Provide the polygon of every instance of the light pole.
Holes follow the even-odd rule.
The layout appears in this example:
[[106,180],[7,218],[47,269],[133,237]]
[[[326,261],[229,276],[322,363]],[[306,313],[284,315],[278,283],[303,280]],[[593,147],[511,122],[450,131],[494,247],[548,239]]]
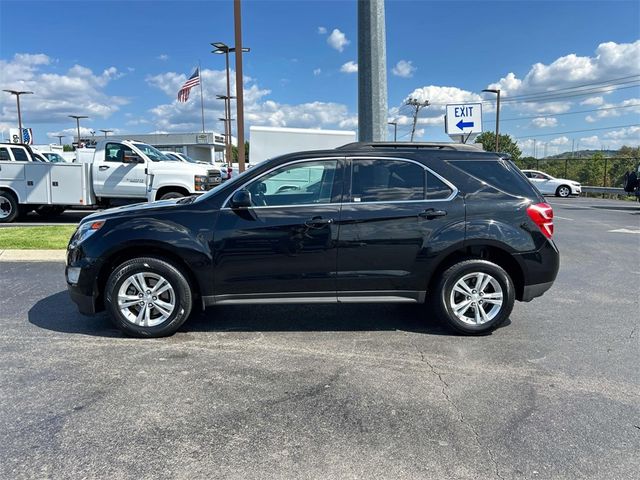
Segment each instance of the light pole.
[[16,90],[4,89],[3,91],[11,94],[16,96],[17,105],[17,109],[19,128],[19,135],[20,143],[23,143],[23,138],[22,121],[21,116],[20,99],[20,95],[27,94],[32,94],[35,92],[29,91],[20,91]]
[[501,93],[500,89],[484,89],[483,92],[493,93],[497,95],[496,114],[496,144],[495,149],[496,153],[499,152],[499,126],[500,104],[500,93]]
[[108,133],[112,133],[113,131],[114,130],[106,129],[100,129],[100,131],[104,133],[104,137],[107,138],[108,134]]
[[[230,47],[222,42],[215,42],[210,44],[217,49],[212,51],[212,53],[217,54],[225,54],[226,76],[226,95],[227,99],[225,103],[225,117],[229,119],[231,118],[231,99],[236,97],[231,97],[230,83],[229,53],[236,51],[235,47]],[[226,145],[226,153],[228,162],[232,163],[231,152],[231,121],[225,123],[228,129],[225,133],[227,142]],[[249,52],[251,48],[241,48],[242,52]],[[240,171],[243,171],[244,167],[244,157],[243,159],[243,165]],[[217,98],[221,99],[225,97],[217,95]],[[244,143],[243,145],[243,152],[244,150]]]
[[219,119],[224,121],[225,131],[225,159],[228,163],[232,163],[231,154],[231,129],[230,108],[231,98],[236,98],[226,95],[216,95],[216,98],[220,100],[224,100],[224,118]]
[[398,141],[397,140],[397,121],[392,121],[394,122],[388,122],[388,125],[393,125],[394,127],[394,142]]
[[89,118],[88,116],[76,115],[69,115],[70,118],[72,118],[76,119],[77,127],[77,150],[80,146],[80,119]]
[[64,136],[66,135],[55,135],[59,140],[59,145],[62,145],[62,138],[66,137]]

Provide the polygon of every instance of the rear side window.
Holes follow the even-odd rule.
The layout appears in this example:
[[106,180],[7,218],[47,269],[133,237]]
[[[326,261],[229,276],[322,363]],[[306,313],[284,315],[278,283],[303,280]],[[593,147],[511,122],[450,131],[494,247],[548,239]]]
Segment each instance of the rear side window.
[[450,187],[432,173],[429,171],[427,171],[427,189],[426,196],[427,200],[442,200],[446,199],[452,195],[453,191]]
[[16,161],[25,161],[25,162],[29,161],[26,151],[21,148],[11,148],[13,154]]
[[351,196],[351,202],[378,202],[423,200],[425,195],[425,181],[424,168],[412,162],[376,159],[366,160],[353,160],[352,165]]
[[532,186],[512,162],[505,160],[471,160],[469,161],[455,161],[449,162],[454,166],[480,180],[500,190],[512,195],[526,197],[538,197],[538,195]]
[[5,148],[0,148],[0,161],[9,161],[11,160],[8,150]]

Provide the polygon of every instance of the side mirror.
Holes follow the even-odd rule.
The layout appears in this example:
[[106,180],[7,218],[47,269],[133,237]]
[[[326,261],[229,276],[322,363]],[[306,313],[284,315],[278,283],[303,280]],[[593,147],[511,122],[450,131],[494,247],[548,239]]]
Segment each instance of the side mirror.
[[134,153],[129,153],[124,155],[123,162],[124,163],[132,164],[133,163],[144,163],[144,160],[138,155]]
[[251,194],[248,190],[239,190],[235,192],[231,199],[231,208],[250,208],[252,205],[252,201]]

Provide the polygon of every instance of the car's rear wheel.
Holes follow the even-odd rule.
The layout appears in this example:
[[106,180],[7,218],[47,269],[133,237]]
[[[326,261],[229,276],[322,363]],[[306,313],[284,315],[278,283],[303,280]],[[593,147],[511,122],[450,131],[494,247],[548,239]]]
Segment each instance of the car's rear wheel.
[[15,220],[19,213],[19,206],[18,202],[16,198],[12,193],[5,191],[0,191],[0,223],[10,223]]
[[506,271],[494,263],[484,260],[471,259],[459,262],[448,268],[443,274],[434,291],[432,299],[438,316],[454,329],[465,334],[484,334],[493,330],[503,323],[510,315],[515,301],[515,293],[513,283]]
[[129,260],[116,267],[107,281],[105,292],[105,303],[115,325],[129,335],[140,337],[161,337],[171,335],[186,321],[192,309],[192,293],[188,280],[181,270],[172,264],[157,258],[150,257]]
[[565,185],[562,185],[557,188],[556,192],[556,196],[563,198],[569,197],[571,194],[571,190],[569,186]]

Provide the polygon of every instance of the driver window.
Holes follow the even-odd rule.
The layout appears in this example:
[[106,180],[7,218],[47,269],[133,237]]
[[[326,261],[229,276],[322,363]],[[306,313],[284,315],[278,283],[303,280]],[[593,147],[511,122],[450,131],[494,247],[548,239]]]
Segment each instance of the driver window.
[[337,166],[337,160],[329,160],[298,163],[281,167],[261,177],[250,184],[247,189],[251,194],[253,206],[289,206],[309,204],[318,204],[331,203],[333,183]]
[[122,163],[124,161],[124,157],[127,156],[134,155],[133,151],[121,144],[115,143],[107,143],[105,147],[105,161],[110,162],[118,162]]

